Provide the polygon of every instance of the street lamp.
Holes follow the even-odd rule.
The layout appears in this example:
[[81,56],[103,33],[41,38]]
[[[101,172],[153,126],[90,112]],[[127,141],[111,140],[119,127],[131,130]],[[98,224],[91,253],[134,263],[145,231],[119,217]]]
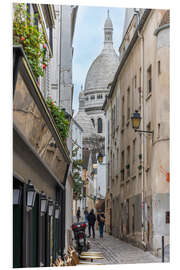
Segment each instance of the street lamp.
[[138,111],[136,110],[133,114],[131,118],[132,124],[133,129],[135,129],[135,131],[139,128],[141,120],[141,117]]
[[36,191],[31,181],[31,180],[28,181],[27,190],[27,197],[26,204],[28,208],[32,209],[33,205],[34,206],[36,195]]
[[41,195],[40,202],[41,214],[42,215],[44,215],[46,213],[48,204],[48,201],[46,197],[46,195],[42,190]]
[[60,215],[61,208],[59,204],[58,203],[57,201],[55,204],[55,219],[59,219]]
[[135,132],[148,133],[154,134],[153,133],[153,131],[149,131],[139,130],[140,125],[141,121],[141,117],[139,112],[136,110],[131,117],[132,124],[133,130],[134,128]]
[[97,159],[100,165],[109,165],[109,163],[103,163],[103,156],[101,152],[100,151],[97,157]]
[[48,204],[48,214],[49,216],[53,216],[54,212],[54,204],[52,199],[50,197]]
[[94,175],[95,173],[93,169],[91,172],[91,177],[94,178]]
[[98,154],[98,155],[97,159],[100,164],[104,163],[103,162],[103,156],[101,152]]
[[21,197],[22,189],[20,185],[18,188],[14,188],[13,191],[13,205],[19,205],[21,200]]

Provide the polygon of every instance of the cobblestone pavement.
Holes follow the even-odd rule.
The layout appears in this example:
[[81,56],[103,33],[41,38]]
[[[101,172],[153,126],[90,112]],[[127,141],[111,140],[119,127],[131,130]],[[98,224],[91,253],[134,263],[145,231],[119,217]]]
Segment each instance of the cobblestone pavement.
[[143,251],[142,249],[135,247],[130,244],[116,238],[106,233],[104,233],[104,238],[100,240],[98,231],[96,231],[96,237],[95,239],[89,238],[90,243],[90,247],[89,251],[100,251],[104,254],[104,259],[102,260],[97,260],[94,262],[98,262],[104,264],[126,264],[145,263],[156,263],[161,262],[161,258],[156,257],[151,254],[151,253],[147,251]]

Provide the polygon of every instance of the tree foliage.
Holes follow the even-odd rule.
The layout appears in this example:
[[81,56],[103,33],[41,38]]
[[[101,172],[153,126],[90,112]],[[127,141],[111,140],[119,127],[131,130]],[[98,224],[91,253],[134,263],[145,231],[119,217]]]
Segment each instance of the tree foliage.
[[[73,160],[72,167],[73,185],[74,183],[73,190],[73,198],[76,199],[82,199],[83,195],[82,193],[83,189],[83,181],[81,176],[81,172],[83,164],[83,160],[79,159],[75,159],[77,160]],[[72,157],[76,157],[79,149],[78,145],[76,148],[75,144],[73,144]]]

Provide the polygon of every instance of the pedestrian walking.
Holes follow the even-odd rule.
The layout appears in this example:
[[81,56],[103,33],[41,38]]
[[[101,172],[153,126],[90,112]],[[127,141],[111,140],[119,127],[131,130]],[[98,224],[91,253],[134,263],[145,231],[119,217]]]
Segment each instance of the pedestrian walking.
[[81,216],[80,208],[79,206],[76,214],[77,220],[77,221],[78,223]]
[[88,222],[88,213],[89,215],[88,211],[88,207],[85,207],[84,213],[85,221],[87,224]]
[[103,233],[105,220],[105,216],[103,212],[101,212],[97,215],[97,219],[99,227],[100,238],[103,238]]
[[94,239],[95,237],[95,231],[94,227],[96,219],[96,217],[94,213],[94,211],[92,208],[88,216],[88,222],[89,232],[89,236],[87,237],[91,237],[91,229],[92,227],[93,237]]

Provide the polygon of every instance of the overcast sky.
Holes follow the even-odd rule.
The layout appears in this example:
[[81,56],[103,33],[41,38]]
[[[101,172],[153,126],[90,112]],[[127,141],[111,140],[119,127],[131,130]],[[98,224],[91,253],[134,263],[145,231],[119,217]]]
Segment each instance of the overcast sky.
[[[73,44],[74,49],[73,64],[73,79],[74,87],[73,108],[75,111],[74,116],[78,110],[78,101],[79,93],[81,89],[82,84],[84,88],[84,85],[87,73],[90,66],[95,59],[100,53],[103,48],[104,42],[104,24],[107,17],[107,7],[95,7],[79,6],[77,14]],[[118,55],[118,49],[120,45],[122,39],[122,35],[124,20],[125,9],[121,8],[114,8],[109,7],[110,15],[113,25],[113,36],[114,48]]]

